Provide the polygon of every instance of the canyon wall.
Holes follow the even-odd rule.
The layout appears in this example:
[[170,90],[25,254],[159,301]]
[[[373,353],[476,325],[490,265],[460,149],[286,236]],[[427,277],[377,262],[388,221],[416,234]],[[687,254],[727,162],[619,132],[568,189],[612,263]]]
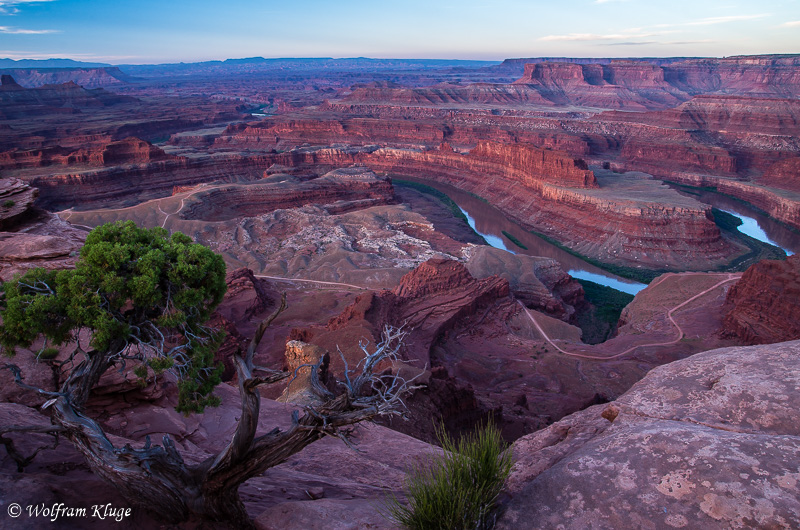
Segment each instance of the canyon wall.
[[28,88],[33,88],[45,85],[62,84],[68,82],[73,82],[86,88],[93,88],[122,85],[130,81],[131,77],[124,73],[117,67],[103,67],[101,68],[19,68],[1,69],[0,73],[11,76],[22,86]]
[[791,256],[785,261],[764,260],[750,267],[728,293],[726,301],[728,312],[724,319],[723,334],[739,338],[746,344],[767,344],[792,340],[800,338],[800,322],[797,317],[800,313],[800,256]]
[[755,184],[717,177],[705,175],[681,173],[662,176],[667,180],[690,186],[701,187],[711,187],[722,193],[749,203],[762,210],[775,219],[800,230],[800,194],[787,191],[765,188]]
[[[541,148],[565,151],[574,156],[589,155],[589,145],[577,135],[510,128],[503,117],[459,112],[460,121],[454,121],[452,111],[399,107],[392,107],[398,112],[393,116],[390,108],[379,107],[370,109],[367,115],[378,114],[374,117],[344,117],[316,119],[308,116],[292,118],[281,117],[267,118],[260,122],[231,125],[211,142],[214,147],[226,149],[274,147],[278,149],[290,149],[300,145],[325,146],[345,143],[355,145],[390,145],[400,147],[437,146],[444,142],[454,146],[471,148],[481,141],[528,144]],[[169,143],[176,145],[185,145],[200,141],[191,137],[173,137]],[[354,111],[348,107],[344,113]]]
[[[171,194],[174,187],[214,181],[232,182],[258,179],[265,175],[285,171],[309,176],[356,164],[394,175],[407,175],[455,186],[484,198],[522,225],[543,233],[585,255],[615,263],[658,268],[707,267],[722,263],[737,252],[722,236],[710,216],[710,207],[691,201],[680,202],[677,193],[668,197],[673,203],[661,203],[665,192],[656,182],[637,181],[628,184],[637,189],[645,186],[650,193],[623,188],[599,189],[596,178],[583,161],[561,153],[523,145],[480,142],[470,153],[462,154],[444,144],[438,149],[421,150],[388,148],[304,148],[255,156],[228,155],[198,159],[169,160],[85,172],[73,175],[53,175],[38,177],[32,182],[41,189],[43,203],[53,207],[79,204],[83,206],[114,201],[125,204]],[[226,201],[216,192],[216,201]]]
[[26,180],[41,191],[40,204],[48,209],[56,209],[73,207],[84,209],[95,207],[112,207],[129,206],[150,199],[171,195],[175,186],[195,185],[206,182],[217,181],[233,182],[260,179],[270,162],[257,157],[224,156],[201,159],[179,159],[158,161],[144,164],[132,164],[98,169],[41,175]]
[[[374,169],[400,175],[405,174],[441,182],[478,195],[500,209],[510,218],[525,226],[545,234],[587,256],[616,263],[657,268],[704,267],[714,264],[720,264],[737,251],[723,238],[710,216],[710,207],[699,203],[674,205],[660,203],[658,198],[663,192],[654,188],[655,198],[638,195],[625,199],[625,193],[592,192],[597,183],[582,170],[572,167],[574,187],[566,187],[571,183],[569,179],[560,180],[559,165],[553,167],[555,178],[537,179],[526,176],[511,166],[499,166],[494,155],[488,155],[483,145],[466,155],[455,153],[445,147],[440,150],[419,152],[396,149],[380,149],[359,159]],[[503,156],[513,157],[511,146],[502,146],[510,152]]]
[[370,170],[362,167],[350,167],[332,171],[320,177],[300,182],[291,180],[272,183],[253,183],[246,185],[236,185],[218,186],[206,191],[202,190],[193,195],[181,211],[181,218],[189,220],[221,221],[239,218],[257,216],[277,209],[294,208],[309,204],[326,205],[326,209],[332,213],[342,213],[355,209],[391,203],[394,197],[391,182],[388,177],[380,177]]

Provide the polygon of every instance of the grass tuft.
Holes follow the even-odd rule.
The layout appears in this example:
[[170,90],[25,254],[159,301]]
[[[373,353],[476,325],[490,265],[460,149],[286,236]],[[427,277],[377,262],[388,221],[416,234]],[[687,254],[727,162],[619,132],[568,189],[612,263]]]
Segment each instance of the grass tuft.
[[438,435],[443,451],[442,455],[413,466],[406,479],[405,490],[407,505],[394,496],[389,497],[385,508],[387,517],[397,523],[412,530],[433,529],[488,529],[494,526],[494,510],[498,496],[511,470],[511,455],[498,429],[491,423],[472,434],[455,441],[445,433],[443,427],[439,428]]

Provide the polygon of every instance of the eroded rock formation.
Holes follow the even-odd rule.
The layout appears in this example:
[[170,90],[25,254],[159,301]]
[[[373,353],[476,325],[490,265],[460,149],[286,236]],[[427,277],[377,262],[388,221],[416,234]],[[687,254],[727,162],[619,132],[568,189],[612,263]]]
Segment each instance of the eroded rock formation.
[[725,318],[723,331],[725,335],[737,337],[746,344],[767,344],[792,340],[800,338],[800,261],[800,257],[793,255],[785,261],[763,260],[750,267],[743,275],[741,279],[729,292],[726,303],[729,310]]
[[77,252],[83,244],[86,233],[59,219],[56,215],[41,210],[32,206],[39,190],[29,186],[18,179],[0,179],[0,281],[9,281],[15,274],[22,273],[30,268],[39,267],[60,269],[73,266],[77,257]]
[[384,325],[405,326],[410,332],[404,343],[405,360],[420,368],[431,367],[436,364],[430,356],[432,347],[444,334],[452,329],[458,319],[475,313],[481,308],[504,302],[510,293],[508,281],[497,277],[475,280],[464,265],[454,260],[435,258],[425,262],[403,277],[395,289],[361,295],[356,299],[355,303],[326,325],[326,332],[335,332],[349,328],[355,323],[370,330],[372,335],[377,338]]
[[496,275],[509,281],[510,289],[516,299],[521,301],[527,306],[559,319],[570,321],[575,314],[576,308],[584,304],[583,289],[580,284],[567,274],[556,260],[514,254],[484,245],[476,247],[470,254],[466,267],[472,276],[478,279]]
[[38,190],[29,186],[19,179],[10,178],[6,179],[0,179],[0,230],[6,230],[18,224],[25,216],[30,214],[31,208],[38,194]]

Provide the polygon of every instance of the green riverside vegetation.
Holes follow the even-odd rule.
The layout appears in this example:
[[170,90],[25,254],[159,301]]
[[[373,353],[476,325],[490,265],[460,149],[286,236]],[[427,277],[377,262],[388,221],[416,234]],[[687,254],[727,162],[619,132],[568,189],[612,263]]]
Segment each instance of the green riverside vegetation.
[[491,423],[472,434],[455,441],[440,426],[438,434],[443,451],[442,455],[412,467],[405,484],[406,505],[396,497],[390,497],[385,508],[387,517],[397,523],[413,530],[445,529],[452,530],[492,529],[494,523],[493,511],[500,492],[511,470],[511,455],[498,429]]
[[634,296],[587,280],[577,279],[584,289],[584,297],[594,308],[590,311],[581,311],[578,315],[578,323],[583,331],[583,341],[589,344],[595,344],[603,342],[612,336],[615,330],[622,311],[634,298]]
[[524,250],[528,250],[528,247],[526,246],[517,238],[511,234],[503,230],[502,233],[506,238],[518,247]]

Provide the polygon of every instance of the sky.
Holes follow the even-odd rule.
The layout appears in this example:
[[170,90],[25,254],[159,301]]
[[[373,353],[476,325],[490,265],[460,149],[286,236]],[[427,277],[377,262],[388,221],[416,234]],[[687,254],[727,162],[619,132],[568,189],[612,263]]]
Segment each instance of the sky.
[[338,57],[423,58],[501,60],[505,58],[553,56],[578,57],[621,57],[724,56],[748,54],[800,53],[800,0],[769,0],[747,1],[725,0],[404,0],[390,4],[377,0],[224,0],[0,0],[0,58],[25,59],[68,58],[76,60],[120,64],[147,64],[249,57]]

